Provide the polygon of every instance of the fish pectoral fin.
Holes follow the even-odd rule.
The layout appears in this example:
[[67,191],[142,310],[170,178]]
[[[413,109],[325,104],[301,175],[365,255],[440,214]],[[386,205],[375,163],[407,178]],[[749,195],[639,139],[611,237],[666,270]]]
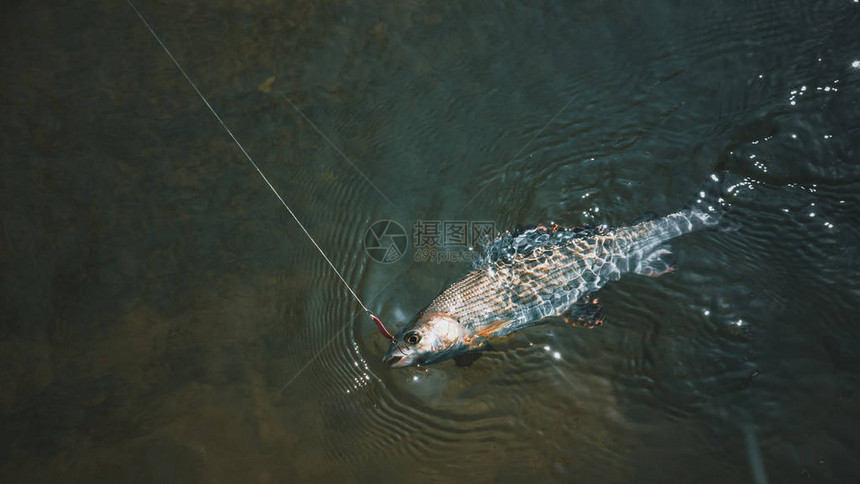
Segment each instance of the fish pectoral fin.
[[484,338],[488,338],[503,328],[512,321],[506,320],[498,319],[500,320],[495,320],[489,323],[476,333],[478,337]]
[[592,328],[602,325],[604,319],[604,315],[602,307],[599,303],[598,298],[592,295],[585,295],[570,308],[558,315],[564,322],[573,326]]
[[675,259],[670,247],[667,245],[661,245],[639,262],[633,272],[651,277],[658,277],[664,274],[671,272],[675,269]]
[[471,352],[461,353],[457,355],[452,358],[458,367],[467,367],[472,365],[476,361],[483,355],[483,351],[469,351]]

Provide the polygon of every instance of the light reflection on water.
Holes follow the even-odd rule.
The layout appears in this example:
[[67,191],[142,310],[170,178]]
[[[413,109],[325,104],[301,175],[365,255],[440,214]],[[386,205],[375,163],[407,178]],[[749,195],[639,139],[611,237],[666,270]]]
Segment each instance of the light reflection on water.
[[[859,11],[846,2],[815,2],[678,5],[657,1],[639,5],[547,2],[533,6],[480,4],[226,3],[167,5],[141,1],[140,8],[369,307],[397,328],[467,269],[467,264],[416,262],[410,254],[394,264],[376,264],[362,251],[362,236],[374,220],[391,219],[410,229],[417,220],[490,220],[501,230],[532,223],[625,224],[649,211],[664,213],[686,204],[719,162],[732,171],[733,208],[727,230],[693,234],[674,241],[679,270],[659,279],[631,276],[600,292],[607,323],[593,331],[550,323],[501,340],[469,367],[446,364],[393,371],[380,363],[387,344],[315,252],[123,2],[9,8],[0,20],[5,43],[2,138],[3,320],[0,329],[4,439],[0,446],[0,477],[4,482],[76,480],[388,481],[405,473],[416,480],[520,481],[529,478],[584,482],[741,480],[853,482],[860,474],[851,444],[857,432],[858,181]],[[392,200],[388,202],[344,161],[344,155]]]

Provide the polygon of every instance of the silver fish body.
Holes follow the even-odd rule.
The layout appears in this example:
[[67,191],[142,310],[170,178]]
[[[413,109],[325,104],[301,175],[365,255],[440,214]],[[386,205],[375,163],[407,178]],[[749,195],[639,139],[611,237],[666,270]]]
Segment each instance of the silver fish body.
[[672,269],[668,257],[671,252],[666,242],[681,235],[717,223],[718,213],[696,207],[631,225],[614,228],[569,229],[556,226],[540,226],[514,234],[504,234],[486,247],[482,260],[470,271],[443,291],[407,325],[397,333],[383,361],[393,367],[431,364],[484,346],[488,341],[543,322],[550,317],[564,317],[588,325],[599,324],[598,308],[592,295],[606,284],[629,272],[657,276]]

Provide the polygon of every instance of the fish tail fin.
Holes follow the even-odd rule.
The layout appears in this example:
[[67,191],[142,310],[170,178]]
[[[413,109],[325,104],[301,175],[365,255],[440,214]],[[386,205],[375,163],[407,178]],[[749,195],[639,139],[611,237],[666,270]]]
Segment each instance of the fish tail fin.
[[684,209],[694,229],[719,228],[727,226],[727,215],[731,206],[728,201],[726,187],[727,171],[723,170],[710,174],[708,180],[701,185],[696,195],[684,208]]

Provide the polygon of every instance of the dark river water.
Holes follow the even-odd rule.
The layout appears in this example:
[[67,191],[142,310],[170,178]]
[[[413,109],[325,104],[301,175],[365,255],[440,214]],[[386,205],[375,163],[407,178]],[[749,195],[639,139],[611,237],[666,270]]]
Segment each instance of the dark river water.
[[[687,204],[715,170],[727,170],[726,198],[733,204],[724,227],[673,240],[678,270],[659,278],[629,275],[599,292],[606,323],[593,330],[551,322],[501,340],[468,367],[448,361],[424,368],[390,369],[380,362],[388,344],[126,2],[5,2],[0,15],[0,158],[2,165],[0,264],[0,482],[414,482],[860,482],[860,46],[860,5],[856,0],[683,2],[677,1],[408,2],[140,1],[135,4],[365,304],[394,329],[406,323],[439,292],[468,270],[477,226],[499,231],[536,223],[624,225],[648,212],[669,213]],[[383,237],[389,261],[365,249],[368,228],[381,219],[395,221],[407,238]]]

